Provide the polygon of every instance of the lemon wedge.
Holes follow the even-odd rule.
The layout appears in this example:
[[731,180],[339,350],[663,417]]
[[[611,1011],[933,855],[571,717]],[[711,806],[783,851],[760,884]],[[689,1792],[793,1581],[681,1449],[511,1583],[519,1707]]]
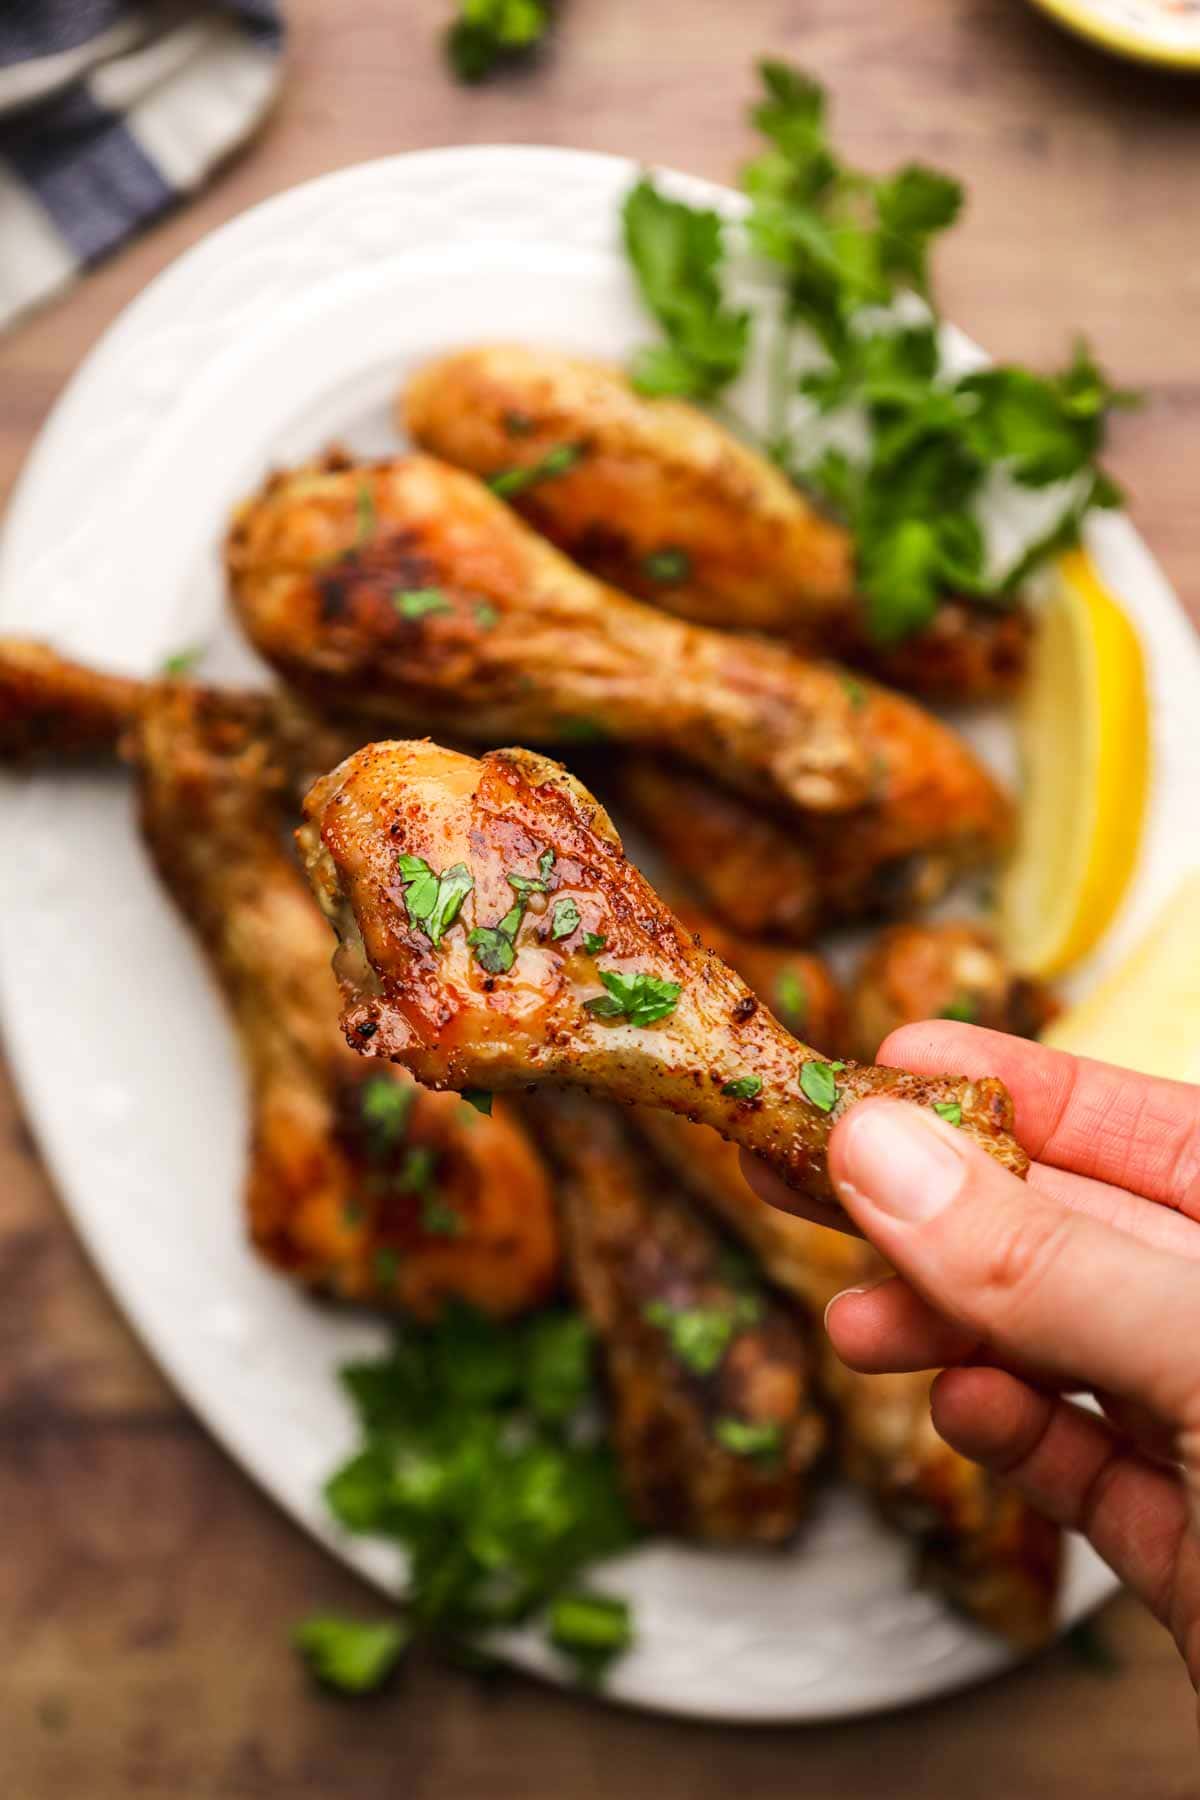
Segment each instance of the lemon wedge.
[[1042,1036],[1051,1045],[1153,1075],[1200,1083],[1200,872],[1188,876],[1137,949],[1088,998],[1059,1017]]
[[1022,971],[1041,977],[1057,975],[1088,953],[1103,934],[1124,895],[1135,862],[1146,804],[1149,770],[1149,722],[1144,662],[1138,635],[1081,550],[1059,559],[1035,641],[1032,667],[1017,719],[1024,789],[1015,851],[1001,889],[1000,923],[1009,953]]

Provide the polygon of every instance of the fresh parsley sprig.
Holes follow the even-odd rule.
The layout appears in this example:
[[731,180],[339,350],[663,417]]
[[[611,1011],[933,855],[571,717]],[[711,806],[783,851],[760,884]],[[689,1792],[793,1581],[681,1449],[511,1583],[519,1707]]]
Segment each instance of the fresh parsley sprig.
[[466,897],[474,888],[474,879],[464,863],[455,864],[438,876],[424,859],[402,852],[397,859],[403,881],[405,904],[410,923],[426,935],[435,948],[439,945],[444,934],[456,920]]
[[[876,179],[841,162],[830,141],[825,93],[814,80],[778,61],[760,66],[763,94],[751,115],[766,147],[743,171],[749,245],[777,278],[778,298],[764,324],[775,334],[768,362],[770,428],[762,446],[847,526],[854,538],[868,629],[879,644],[894,644],[930,621],[942,596],[953,593],[1004,606],[1040,561],[1075,540],[1088,510],[1119,503],[1120,493],[1097,465],[1111,411],[1134,400],[1113,388],[1082,342],[1066,370],[1047,379],[1015,367],[990,367],[955,379],[945,372],[929,276],[930,246],[960,215],[964,190],[950,176],[914,163]],[[728,300],[726,250],[719,215],[668,196],[644,175],[625,199],[623,216],[626,253],[643,299],[663,330],[664,342],[636,353],[631,376],[641,391],[711,401],[744,370],[753,321]],[[985,490],[996,476],[1025,489],[1063,483],[1049,527],[1006,569],[993,566],[978,513]],[[814,422],[802,439],[788,428],[794,400],[806,400]],[[834,420],[854,423],[857,433],[831,431]],[[857,434],[866,447],[852,453],[842,446]]]
[[550,0],[459,0],[459,14],[446,33],[446,54],[457,80],[472,86],[483,81],[499,68],[529,56],[542,45],[550,29],[553,8]]
[[626,974],[616,971],[598,970],[597,974],[607,993],[584,1001],[585,1006],[595,1017],[612,1019],[624,1018],[633,1026],[646,1026],[672,1013],[682,991],[682,984],[641,972]]

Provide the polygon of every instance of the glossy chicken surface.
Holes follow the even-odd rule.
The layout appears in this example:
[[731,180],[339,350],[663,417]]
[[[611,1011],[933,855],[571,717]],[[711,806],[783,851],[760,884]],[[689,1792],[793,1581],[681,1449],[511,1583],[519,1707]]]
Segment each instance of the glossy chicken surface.
[[423,1082],[444,1087],[516,1088],[546,1081],[579,1085],[602,1097],[658,1105],[705,1122],[762,1156],[790,1185],[818,1198],[831,1199],[825,1152],[831,1127],[857,1100],[876,1093],[952,1108],[962,1129],[1010,1167],[1023,1172],[1028,1162],[1010,1134],[1012,1105],[1002,1084],[829,1063],[791,1036],[736,975],[685,931],[626,857],[607,814],[562,766],[523,750],[496,751],[479,760],[421,741],[377,744],[357,753],[311,789],[300,839],[312,886],[341,940],[336,963],[346,1002],[342,1025],[364,1055],[398,1060]]
[[458,1097],[420,1090],[396,1068],[372,1067],[353,1055],[337,1027],[338,995],[330,967],[328,930],[286,846],[277,802],[282,778],[276,748],[247,698],[168,684],[147,688],[139,699],[133,754],[138,768],[143,832],[163,881],[200,941],[229,1003],[250,1079],[253,1111],[247,1210],[254,1244],[268,1259],[305,1283],[341,1298],[377,1303],[429,1318],[454,1296],[501,1317],[540,1302],[556,1283],[559,1250],[552,1200],[542,1165],[522,1128],[508,1116],[483,1117]]
[[[641,398],[618,370],[548,351],[499,344],[460,351],[429,365],[412,380],[400,406],[404,422],[419,445],[477,475],[516,486],[512,503],[551,540],[607,582],[699,623],[784,636],[809,650],[874,668],[892,683],[928,694],[976,698],[1010,692],[1024,672],[1030,623],[1023,611],[997,613],[947,599],[930,625],[897,647],[883,648],[873,640],[855,587],[852,546],[846,532],[817,513],[780,471],[699,410],[677,400]],[[513,475],[565,456],[572,460],[559,478],[519,482]]]
[[[819,1339],[821,1381],[835,1412],[838,1461],[847,1478],[870,1494],[883,1515],[915,1543],[923,1576],[963,1612],[1022,1647],[1043,1643],[1053,1629],[1062,1555],[1061,1533],[994,1478],[956,1453],[937,1436],[930,1417],[929,1392],[933,1371],[868,1376],[845,1367],[822,1332]],[[781,1213],[762,1202],[745,1183],[737,1150],[710,1129],[646,1108],[633,1114],[639,1130],[684,1184],[751,1253],[771,1282],[806,1304],[819,1320],[830,1300],[845,1287],[876,1279],[887,1270],[866,1242]]]
[[850,992],[850,1052],[858,1058],[872,1059],[889,1033],[907,1023],[934,1018],[954,1018],[1017,1036],[1036,1037],[1058,1011],[1056,1000],[1042,982],[1015,973],[995,935],[985,927],[969,922],[897,925],[880,933],[863,959]]
[[259,651],[314,702],[397,727],[435,730],[475,741],[579,742],[599,737],[668,749],[738,791],[792,819],[829,818],[840,854],[872,869],[918,850],[969,841],[995,851],[1008,843],[1012,813],[1005,797],[960,737],[911,702],[770,643],[683,624],[595,582],[532,532],[477,481],[429,458],[411,457],[362,467],[325,466],[277,476],[239,511],[228,542],[228,568],[239,615]]
[[536,1115],[558,1169],[569,1279],[601,1343],[611,1404],[613,1438],[632,1511],[643,1525],[713,1542],[779,1543],[792,1535],[807,1510],[811,1470],[825,1442],[826,1427],[813,1399],[813,1347],[801,1316],[770,1294],[631,1134],[622,1115],[576,1096],[543,1096]]

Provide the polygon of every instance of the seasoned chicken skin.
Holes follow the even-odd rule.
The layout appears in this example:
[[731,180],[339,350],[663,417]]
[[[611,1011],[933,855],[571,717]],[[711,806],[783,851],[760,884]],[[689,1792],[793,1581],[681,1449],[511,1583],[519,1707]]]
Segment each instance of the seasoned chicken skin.
[[249,1221],[254,1244],[269,1260],[307,1284],[347,1300],[370,1301],[429,1319],[452,1297],[504,1317],[541,1302],[555,1285],[559,1263],[558,1233],[545,1171],[524,1130],[510,1116],[482,1117],[456,1096],[420,1090],[395,1068],[370,1066],[352,1054],[337,1027],[338,995],[330,967],[328,931],[286,846],[277,800],[284,777],[255,696],[225,696],[178,683],[143,688],[138,700],[133,751],[139,774],[143,831],[159,873],[205,950],[228,1001],[250,1077],[253,1121],[248,1186]]
[[979,839],[997,849],[1008,843],[1010,805],[960,737],[912,703],[772,644],[683,624],[601,585],[558,554],[477,481],[429,458],[412,457],[356,468],[337,465],[275,476],[235,517],[226,553],[239,615],[257,647],[287,678],[321,706],[477,741],[576,742],[595,735],[669,749],[736,789],[794,819],[836,813],[839,832],[871,866],[947,840]]
[[887,1036],[901,1025],[930,1018],[951,1017],[1018,1036],[1036,1037],[1059,1010],[1053,996],[1041,982],[1015,973],[993,932],[970,922],[900,924],[880,933],[861,963],[850,995],[851,1052],[859,1058],[872,1059]]
[[368,1056],[392,1058],[431,1086],[504,1088],[547,1081],[579,1085],[602,1097],[659,1105],[704,1121],[763,1157],[790,1185],[819,1198],[831,1198],[825,1151],[831,1127],[855,1101],[873,1093],[957,1108],[962,1129],[1008,1166],[1023,1172],[1028,1162],[1011,1136],[1011,1100],[1000,1082],[944,1077],[926,1080],[894,1070],[831,1065],[791,1036],[736,975],[688,934],[626,858],[611,823],[586,790],[559,765],[524,750],[497,751],[477,760],[423,741],[376,744],[350,758],[311,789],[299,838],[314,890],[342,940],[335,963],[347,1002],[342,1021],[350,1040]]
[[[834,1409],[838,1460],[847,1478],[870,1494],[884,1517],[915,1543],[923,1577],[964,1613],[1018,1645],[1030,1647],[1045,1641],[1053,1629],[1062,1555],[1061,1532],[994,1477],[956,1453],[937,1436],[930,1417],[929,1390],[934,1371],[869,1375],[846,1368],[823,1332],[819,1336],[821,1383]],[[760,1201],[745,1181],[736,1149],[710,1129],[662,1112],[639,1109],[633,1116],[638,1129],[691,1193],[752,1253],[770,1281],[805,1304],[819,1318],[838,1291],[885,1275],[885,1266],[866,1242],[782,1213]]]
[[620,1115],[577,1096],[539,1096],[537,1115],[559,1174],[569,1280],[601,1343],[611,1403],[613,1439],[631,1509],[644,1526],[711,1542],[778,1543],[792,1535],[807,1510],[811,1470],[825,1442],[826,1426],[813,1401],[811,1338],[801,1318],[769,1293],[631,1134]]
[[[809,650],[873,668],[893,684],[944,697],[978,698],[1011,691],[1024,671],[1031,627],[1024,611],[998,613],[947,599],[930,625],[897,646],[884,648],[873,639],[855,586],[853,549],[846,531],[818,514],[780,471],[699,410],[677,400],[641,398],[618,370],[543,350],[501,344],[462,350],[428,365],[410,382],[399,410],[419,445],[477,475],[512,487],[513,504],[552,541],[607,582],[698,623],[780,635]],[[567,463],[559,475],[529,479],[520,473]]]

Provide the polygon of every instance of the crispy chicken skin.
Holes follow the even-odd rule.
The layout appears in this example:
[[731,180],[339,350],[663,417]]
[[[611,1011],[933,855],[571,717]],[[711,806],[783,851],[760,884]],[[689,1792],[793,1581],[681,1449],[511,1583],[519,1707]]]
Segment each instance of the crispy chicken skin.
[[1040,981],[1018,975],[1009,964],[993,932],[969,921],[931,924],[915,923],[895,926],[880,933],[860,964],[850,995],[850,1049],[854,1056],[870,1060],[888,1035],[903,1024],[930,1018],[956,1017],[984,1027],[1024,1037],[1037,1037],[1059,1009],[1052,995]]
[[545,535],[605,581],[701,624],[765,632],[876,670],[891,683],[933,696],[977,698],[1009,692],[1021,678],[1031,630],[1025,612],[997,613],[947,599],[930,626],[893,649],[873,642],[855,589],[852,546],[844,530],[820,516],[780,471],[703,413],[679,400],[640,398],[620,371],[548,351],[504,345],[466,349],[427,366],[411,381],[401,404],[402,419],[420,446],[484,478],[534,466],[568,445],[578,455],[559,479],[533,481],[514,496],[514,504]]
[[690,905],[675,902],[672,909],[681,923],[740,975],[757,999],[783,1023],[793,1036],[801,1037],[822,1053],[837,1057],[845,1049],[847,1030],[845,996],[826,960],[815,954],[737,934],[722,926],[717,920]]
[[[549,1082],[581,1086],[601,1097],[660,1105],[706,1122],[763,1157],[790,1185],[818,1198],[833,1198],[824,1156],[831,1127],[856,1100],[881,1092],[923,1104],[958,1103],[963,1129],[1009,1167],[1023,1171],[1028,1161],[1011,1136],[1011,1102],[1002,1084],[855,1066],[834,1069],[785,1030],[730,969],[685,931],[624,854],[611,822],[584,788],[559,765],[525,750],[495,751],[479,760],[421,741],[376,744],[350,758],[311,789],[299,838],[314,891],[342,940],[335,962],[346,1002],[342,1025],[364,1055],[394,1059],[432,1086],[502,1088]],[[424,866],[436,877],[457,876],[460,891],[444,931],[418,919],[407,885]],[[613,991],[624,979],[656,1008],[640,1021]],[[509,927],[507,965],[490,973],[485,965],[504,923]],[[513,892],[532,884],[522,913]],[[584,935],[604,945],[589,955]]]
[[429,1319],[452,1297],[502,1317],[540,1302],[555,1285],[559,1261],[558,1235],[545,1171],[524,1130],[509,1116],[482,1117],[456,1096],[420,1090],[395,1068],[372,1068],[352,1054],[337,1027],[338,994],[330,967],[328,931],[286,846],[278,803],[282,771],[256,701],[177,684],[147,687],[139,698],[133,750],[139,774],[142,827],[157,870],[199,939],[227,997],[250,1077],[253,1119],[247,1206],[253,1243],[267,1259],[308,1285],[347,1300],[370,1301]]
[[613,796],[666,856],[707,908],[738,933],[805,944],[820,927],[862,917],[905,913],[937,901],[961,873],[997,854],[1006,831],[999,812],[984,826],[972,807],[944,812],[932,800],[927,810],[920,801],[871,819],[865,813],[827,821],[785,821],[673,763],[635,757],[626,760]]
[[[826,1425],[813,1400],[811,1334],[796,1311],[770,1295],[631,1134],[621,1115],[578,1096],[544,1096],[535,1109],[558,1172],[569,1280],[601,1343],[611,1403],[613,1439],[632,1511],[643,1525],[679,1536],[724,1543],[779,1543],[791,1536],[807,1511],[810,1472],[825,1442]],[[679,1336],[689,1331],[704,1333],[700,1341]]]
[[665,749],[793,820],[835,814],[840,853],[872,867],[918,850],[969,841],[999,850],[1011,835],[1010,805],[967,746],[946,726],[899,696],[797,656],[784,646],[687,625],[604,587],[562,557],[474,479],[426,457],[410,457],[362,467],[320,467],[275,477],[237,512],[227,546],[228,567],[239,615],[260,652],[313,701],[387,722],[489,743],[511,739],[548,743],[598,735]]
[[[883,1516],[915,1542],[923,1577],[965,1614],[1020,1646],[1043,1643],[1053,1630],[1062,1548],[1060,1531],[989,1474],[957,1454],[937,1436],[930,1417],[929,1389],[934,1371],[867,1376],[845,1367],[822,1332],[818,1345],[822,1385],[834,1409],[838,1460],[847,1478],[870,1494]],[[752,1253],[771,1282],[821,1316],[830,1300],[845,1287],[878,1278],[886,1268],[866,1242],[781,1213],[762,1202],[745,1183],[736,1149],[711,1130],[661,1112],[639,1109],[633,1116],[639,1130],[687,1188]]]

